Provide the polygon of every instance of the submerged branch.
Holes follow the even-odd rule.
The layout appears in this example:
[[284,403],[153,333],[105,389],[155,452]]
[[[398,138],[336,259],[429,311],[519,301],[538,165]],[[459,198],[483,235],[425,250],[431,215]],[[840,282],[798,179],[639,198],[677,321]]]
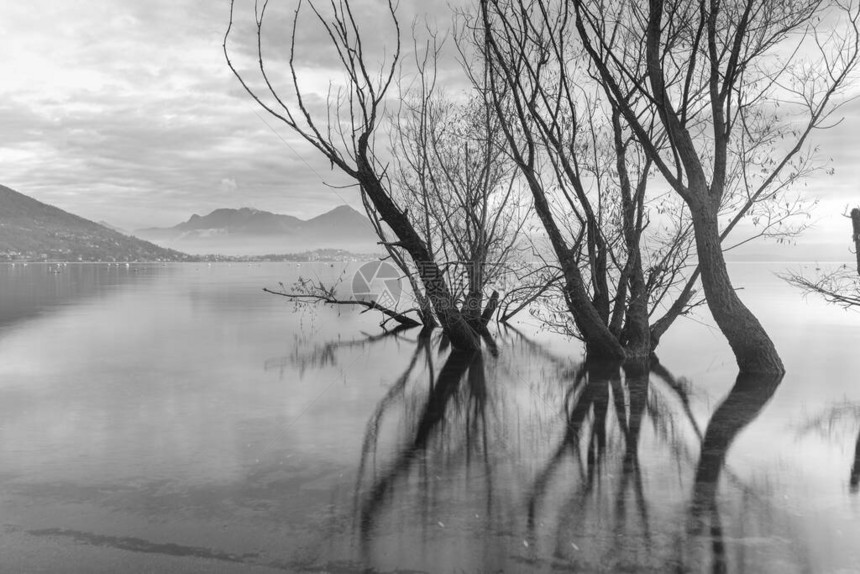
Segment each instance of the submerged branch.
[[848,277],[838,271],[830,273],[823,274],[813,280],[798,273],[790,272],[779,276],[790,284],[801,289],[808,294],[810,293],[822,296],[827,302],[848,308],[860,306],[860,286],[856,278]]
[[295,300],[309,301],[335,305],[355,305],[363,307],[367,310],[376,310],[403,326],[410,327],[415,327],[421,325],[419,321],[381,305],[372,300],[368,301],[355,299],[339,299],[335,297],[330,293],[292,293],[284,291],[277,291],[266,288],[262,290],[268,293],[285,297]]

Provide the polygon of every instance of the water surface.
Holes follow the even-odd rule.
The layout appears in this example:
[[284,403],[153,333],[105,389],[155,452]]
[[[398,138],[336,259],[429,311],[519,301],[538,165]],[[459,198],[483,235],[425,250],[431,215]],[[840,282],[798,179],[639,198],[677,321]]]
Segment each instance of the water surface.
[[667,333],[650,373],[582,365],[577,344],[540,332],[527,323],[498,331],[499,356],[453,354],[438,334],[423,341],[412,331],[381,336],[377,317],[341,309],[301,309],[260,289],[303,275],[333,280],[343,271],[328,264],[252,264],[0,266],[0,570],[28,572],[172,571],[177,572],[490,572],[623,571],[840,572],[860,570],[860,503],[852,473],[860,428],[860,315],[804,299],[760,264],[735,264],[731,270],[745,298],[774,337],[790,371],[782,381],[739,378],[727,347],[704,313]]

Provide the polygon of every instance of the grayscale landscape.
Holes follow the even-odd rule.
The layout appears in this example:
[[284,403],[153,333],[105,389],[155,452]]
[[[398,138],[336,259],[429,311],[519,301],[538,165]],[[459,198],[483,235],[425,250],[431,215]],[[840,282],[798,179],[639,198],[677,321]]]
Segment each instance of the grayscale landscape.
[[286,248],[294,252],[326,248],[347,249],[371,253],[379,250],[377,237],[371,224],[366,217],[347,205],[343,205],[305,221],[289,215],[276,214],[251,208],[229,209],[218,209],[204,216],[194,214],[186,221],[169,228],[148,228],[135,231],[134,236],[190,253],[201,254],[221,253],[227,255],[261,255],[281,252]]
[[272,0],[129,2],[36,0],[4,7],[0,33],[0,126],[0,572],[81,573],[349,573],[692,572],[757,573],[860,572],[860,266],[860,2],[706,1],[462,0],[449,4]]

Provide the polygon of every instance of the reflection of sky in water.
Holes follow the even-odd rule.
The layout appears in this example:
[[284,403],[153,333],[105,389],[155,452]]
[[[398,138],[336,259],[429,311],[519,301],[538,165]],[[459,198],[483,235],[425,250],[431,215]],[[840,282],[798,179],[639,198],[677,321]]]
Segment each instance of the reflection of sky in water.
[[[625,439],[636,400],[624,379],[596,390],[597,402],[584,415],[579,442],[561,448],[567,430],[562,407],[577,367],[564,342],[522,327],[526,339],[511,331],[499,333],[501,356],[484,360],[484,387],[464,374],[441,399],[439,375],[448,357],[435,338],[431,349],[417,350],[414,332],[367,342],[364,334],[377,334],[376,317],[331,308],[295,313],[291,304],[259,289],[296,279],[294,264],[202,265],[103,270],[103,266],[68,266],[62,273],[48,274],[43,266],[0,270],[2,308],[17,307],[0,324],[0,508],[9,527],[0,542],[13,550],[0,564],[12,565],[52,543],[75,556],[83,547],[62,546],[63,541],[124,550],[140,561],[210,559],[225,568],[254,564],[291,570],[314,565],[401,567],[440,571],[497,567],[512,571],[615,565],[707,567],[713,555],[710,518],[697,532],[690,516],[700,438],[735,383],[734,363],[718,333],[694,321],[683,321],[663,339],[659,355],[668,372],[647,381],[633,474]],[[857,315],[801,298],[762,265],[733,266],[742,293],[775,338],[790,371],[778,389],[732,440],[716,494],[729,569],[784,571],[853,567],[860,505],[847,486],[860,419],[843,416],[837,425],[813,424],[836,404],[860,404],[860,386],[844,376],[859,371]],[[598,462],[589,463],[589,437],[598,426],[604,430]],[[340,271],[323,264],[303,266],[301,273],[335,278]],[[359,524],[376,490],[381,492],[371,523]],[[141,540],[195,549],[184,554],[173,547],[131,548]],[[410,450],[425,421],[433,421],[419,450]],[[93,566],[105,559],[99,553],[80,559]],[[435,395],[442,411],[429,417]]]

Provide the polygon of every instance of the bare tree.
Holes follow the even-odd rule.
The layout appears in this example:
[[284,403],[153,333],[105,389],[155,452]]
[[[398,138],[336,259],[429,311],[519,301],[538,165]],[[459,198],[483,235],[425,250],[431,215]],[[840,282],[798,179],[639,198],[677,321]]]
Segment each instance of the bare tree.
[[[520,184],[514,166],[505,152],[498,119],[486,100],[486,85],[480,85],[472,94],[448,95],[437,83],[437,63],[443,42],[437,42],[436,33],[431,33],[424,49],[416,45],[416,75],[410,78],[410,85],[400,90],[401,108],[392,125],[393,186],[397,200],[410,207],[410,215],[434,256],[443,263],[443,272],[456,300],[471,321],[477,321],[483,309],[489,316],[494,310],[497,295],[487,293],[489,286],[498,285],[517,263],[517,255],[522,249],[521,234],[530,211],[521,199]],[[484,302],[489,294],[489,303],[484,308]]]
[[300,0],[293,15],[286,56],[287,77],[271,75],[268,64],[276,60],[263,53],[267,37],[264,30],[269,0],[254,4],[255,73],[235,66],[227,46],[234,24],[235,0],[231,0],[230,18],[223,45],[225,57],[230,68],[248,94],[270,114],[306,140],[335,166],[358,184],[368,212],[381,236],[389,229],[395,239],[384,243],[403,270],[409,265],[421,282],[412,282],[418,296],[426,296],[441,327],[455,347],[465,350],[476,350],[498,298],[492,297],[483,312],[475,313],[470,310],[475,298],[460,302],[446,275],[445,265],[410,210],[413,206],[404,204],[393,189],[385,149],[377,149],[377,135],[387,116],[386,102],[401,62],[400,26],[393,2],[387,2],[387,16],[392,36],[393,52],[374,70],[366,43],[349,0],[331,1],[329,13],[325,13],[312,3],[308,5],[329,42],[344,74],[344,84],[338,89],[330,88],[325,111],[317,112],[313,103],[315,95],[305,91],[297,59],[296,40],[303,4]]
[[[509,149],[532,193],[535,210],[546,233],[562,281],[547,281],[561,297],[543,299],[535,314],[551,327],[584,340],[589,358],[647,358],[673,320],[690,309],[695,277],[688,281],[683,272],[693,239],[688,217],[671,215],[666,197],[646,196],[653,162],[626,125],[617,99],[589,76],[589,61],[575,40],[574,18],[569,5],[538,1],[513,0],[502,2],[482,2],[476,42],[491,72],[493,106],[501,121]],[[656,122],[649,133],[655,142],[664,139]],[[631,92],[624,101],[627,106],[640,95]],[[650,238],[644,231],[651,225]]]
[[[578,35],[599,79],[618,104],[620,112],[656,168],[690,210],[703,288],[713,317],[730,344],[742,372],[781,373],[785,367],[764,328],[736,294],[726,268],[721,239],[754,210],[758,200],[774,196],[812,167],[807,141],[812,131],[826,127],[838,105],[836,97],[857,65],[860,40],[857,5],[826,1],[790,2],[779,0],[703,0],[697,4],[679,0],[650,0],[647,7],[619,0],[591,2],[573,0]],[[736,215],[721,228],[720,208],[737,200]],[[731,195],[732,173],[737,174],[738,195]],[[666,135],[655,141],[654,133]],[[653,131],[655,121],[662,129]]]

